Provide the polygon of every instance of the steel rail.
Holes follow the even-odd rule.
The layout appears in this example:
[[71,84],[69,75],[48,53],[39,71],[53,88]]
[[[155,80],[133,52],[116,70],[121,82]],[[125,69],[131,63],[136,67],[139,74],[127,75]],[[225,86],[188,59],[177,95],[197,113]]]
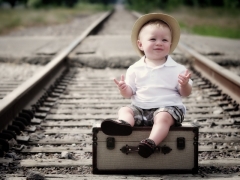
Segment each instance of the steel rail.
[[37,73],[14,90],[6,96],[0,101],[0,130],[3,130],[16,115],[25,107],[36,103],[36,97],[41,97],[55,79],[60,76],[63,71],[67,68],[67,62],[66,58],[77,46],[79,44],[90,34],[104,21],[111,15],[113,11],[108,11],[101,16],[94,22],[78,37],[64,49],[57,54],[41,71]]
[[202,76],[206,78],[214,84],[218,86],[222,91],[222,93],[224,93],[228,95],[232,98],[232,100],[238,102],[236,103],[240,104],[240,77],[227,69],[219,65],[208,58],[195,51],[191,48],[181,42],[178,44],[178,48],[182,51],[185,52],[190,55],[193,59],[193,63],[192,65],[196,70],[200,72]]
[[[186,45],[180,41],[177,47],[180,50],[188,54],[194,59],[192,65],[196,70],[200,72],[202,76],[206,78],[214,84],[218,86],[222,91],[224,93],[228,95],[235,101],[239,104],[240,104],[240,77],[228,70],[214,62],[208,58],[202,55]],[[143,15],[135,11],[131,11],[133,15],[138,18],[142,16]]]

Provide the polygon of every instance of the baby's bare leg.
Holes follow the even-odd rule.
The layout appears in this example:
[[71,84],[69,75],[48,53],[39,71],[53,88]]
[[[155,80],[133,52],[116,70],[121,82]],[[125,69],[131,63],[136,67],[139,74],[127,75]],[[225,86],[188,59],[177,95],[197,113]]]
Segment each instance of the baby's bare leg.
[[151,131],[149,138],[150,139],[154,141],[156,145],[157,145],[164,140],[164,139],[168,134],[170,126],[172,126],[174,124],[174,120],[171,115],[167,112],[160,112],[155,116],[154,120],[154,124]]
[[127,107],[122,107],[118,112],[118,118],[119,120],[123,120],[127,122],[133,127],[135,122],[134,119],[134,114],[131,108]]

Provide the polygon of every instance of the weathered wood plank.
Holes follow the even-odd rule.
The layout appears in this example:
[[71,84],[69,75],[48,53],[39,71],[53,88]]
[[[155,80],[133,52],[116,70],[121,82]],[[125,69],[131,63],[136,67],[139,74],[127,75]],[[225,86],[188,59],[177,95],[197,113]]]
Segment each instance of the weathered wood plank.
[[212,146],[199,146],[198,149],[199,152],[207,151],[210,152],[218,152],[223,150],[226,151],[240,151],[240,146],[231,147],[223,148],[220,146],[216,146],[216,148]]
[[[96,114],[100,113],[104,114],[108,113],[106,114],[115,114],[117,113],[117,109],[107,109],[109,110],[99,109],[90,108],[74,109],[64,108],[58,109],[55,107],[53,107],[49,112],[52,114],[56,113],[59,114],[84,114],[89,113]],[[199,109],[190,110],[192,109],[188,110],[187,111],[187,116],[188,114],[197,113],[208,113],[212,114],[213,112],[211,110]]]
[[[198,174],[194,175],[190,174],[186,174],[182,175],[180,174],[158,175],[160,174],[155,175],[151,174],[143,175],[101,175],[85,174],[81,175],[75,174],[45,174],[45,179],[48,180],[55,180],[57,179],[64,180],[68,179],[73,180],[107,180],[117,180],[121,179],[136,180],[168,180],[172,179],[183,180],[200,180],[204,179],[215,180],[239,180],[239,175],[237,174],[207,174],[207,177],[202,177]],[[26,177],[15,177],[18,175],[12,174],[8,175],[7,173],[5,180],[26,180]]]
[[213,166],[217,167],[222,166],[226,167],[235,166],[239,166],[240,162],[240,160],[236,158],[235,159],[233,158],[224,158],[226,159],[221,159],[207,160],[199,161],[199,166]]
[[6,179],[4,180],[26,180],[26,177],[6,177]]
[[[60,103],[56,105],[56,107],[71,108],[77,108],[75,107],[82,108],[80,107],[89,108],[100,108],[98,109],[103,108],[118,108],[122,106],[123,104],[118,104],[108,103],[108,101],[101,101],[98,103],[92,103],[88,104],[88,103],[81,104],[75,103],[77,104],[70,104]],[[203,107],[212,108],[212,105],[205,104],[205,106],[203,105],[193,104],[189,104],[187,105],[186,103],[186,107],[199,108]],[[125,104],[127,105],[130,103],[126,102]],[[95,94],[97,93],[92,93]],[[217,105],[216,106],[217,108]]]
[[205,119],[210,118],[217,118],[218,119],[226,117],[226,115],[220,114],[215,114],[209,113],[211,114],[186,114],[185,118],[193,119],[202,118],[200,119],[207,118]]
[[[104,103],[104,101],[101,99],[74,99],[76,100],[69,99],[71,100],[67,99],[61,99],[57,101],[59,102],[57,103],[64,104],[82,104],[80,103],[93,104]],[[130,100],[122,99],[109,99],[106,101],[105,102],[115,104],[124,104],[129,103],[129,104],[131,103]]]
[[90,119],[94,120],[97,119],[106,119],[110,118],[111,119],[115,119],[117,118],[117,114],[113,115],[101,115],[103,114],[99,115],[81,115],[75,114],[71,115],[59,114],[61,115],[57,114],[50,114],[46,116],[46,119],[49,120],[75,120]]
[[28,143],[31,145],[35,145],[39,144],[46,145],[54,145],[69,144],[79,144],[83,142],[90,143],[92,143],[92,138],[88,138],[90,139],[43,139],[36,141],[32,141]]
[[92,152],[92,146],[87,145],[89,146],[85,147],[35,147],[25,148],[20,152],[25,153],[39,153],[46,152],[44,153],[48,152],[47,153],[51,152],[52,153],[56,152],[56,153],[65,151],[77,153],[86,152]]
[[58,121],[50,121],[42,122],[41,125],[43,127],[61,126],[64,127],[86,127],[84,126],[92,127],[92,125],[96,123],[94,120],[89,120],[85,121],[84,120],[80,121],[66,121],[62,122]]
[[13,159],[11,158],[0,158],[0,164],[8,164],[13,162]]
[[210,138],[204,138],[200,137],[199,140],[199,141],[204,142],[220,142],[224,143],[229,142],[240,142],[240,137],[230,137],[226,136],[228,137],[222,137],[216,138],[218,137]]
[[63,159],[59,159],[56,158],[52,159],[41,159],[31,160],[33,159],[20,160],[20,166],[23,167],[65,167],[82,166],[87,166],[92,165],[92,159],[85,159],[77,160]]
[[239,133],[240,131],[238,128],[232,128],[226,127],[228,128],[201,128],[200,127],[199,132],[206,133],[211,133],[209,132],[216,133]]
[[[46,119],[56,119],[61,120],[66,119],[64,120],[83,119],[113,119],[117,118],[117,114],[116,113],[114,114],[102,114],[98,115],[86,114],[88,115],[82,114],[74,114],[70,115],[62,114],[48,114],[46,117]],[[219,119],[224,117],[224,115],[206,114],[195,114],[191,115],[187,114],[185,118],[187,119],[206,118],[217,118]],[[99,108],[103,106],[105,105],[99,105]],[[108,107],[110,108],[111,106],[109,105]],[[90,107],[92,106],[87,106]],[[97,106],[96,104],[95,106]]]
[[[87,174],[87,176],[79,177],[73,178],[75,177],[71,177],[71,180],[107,180],[116,180],[120,179],[137,180],[170,180],[174,179],[181,180],[200,180],[205,179],[199,175],[184,174],[186,175],[159,175],[154,177],[153,175],[147,175],[143,176],[137,175],[139,176],[123,175],[108,175],[110,176],[97,175],[93,177],[89,177]],[[233,177],[232,175],[222,175],[222,177],[220,177],[216,175],[216,177],[215,178],[214,175],[212,177],[208,177],[207,179],[212,180],[239,180],[239,176],[237,175]],[[46,178],[46,180],[54,180],[57,178]]]
[[[58,103],[63,104],[75,104],[84,103],[88,104],[103,103],[103,100],[99,99],[73,99],[75,100],[71,99],[60,99],[58,102]],[[207,103],[187,103],[186,101],[185,105],[188,107],[209,107],[218,106],[218,104],[214,102],[214,103],[209,102]],[[107,103],[117,104],[121,104],[130,103],[130,100],[128,99],[109,99],[108,98]],[[88,90],[87,92],[89,92]]]
[[114,108],[118,108],[122,106],[118,104],[114,104],[106,103],[107,102],[100,104],[101,103],[97,104],[58,104],[54,107],[61,108],[93,108],[98,109],[107,108],[109,109]]
[[61,130],[57,129],[50,129],[48,130],[44,130],[44,133],[47,134],[92,134],[92,129],[59,129]]

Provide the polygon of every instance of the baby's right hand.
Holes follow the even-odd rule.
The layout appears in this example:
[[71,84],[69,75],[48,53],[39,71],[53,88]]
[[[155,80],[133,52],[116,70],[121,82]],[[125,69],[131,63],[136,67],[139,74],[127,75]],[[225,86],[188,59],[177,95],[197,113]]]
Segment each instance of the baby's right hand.
[[121,77],[120,81],[119,81],[115,79],[114,80],[115,84],[117,85],[119,90],[122,91],[126,90],[127,88],[127,86],[124,79],[124,75],[121,75]]

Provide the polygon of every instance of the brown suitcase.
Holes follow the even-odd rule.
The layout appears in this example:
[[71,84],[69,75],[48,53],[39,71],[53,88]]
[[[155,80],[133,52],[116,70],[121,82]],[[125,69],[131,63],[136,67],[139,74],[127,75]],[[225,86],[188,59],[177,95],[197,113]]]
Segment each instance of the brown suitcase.
[[93,174],[145,174],[156,173],[160,174],[171,173],[191,173],[193,174],[198,172],[198,128],[190,124],[184,124],[180,127],[171,127],[168,135],[163,142],[158,145],[155,152],[148,158],[142,158],[137,152],[137,147],[140,141],[148,137],[151,131],[151,127],[134,127],[131,136],[110,136],[106,135],[102,132],[100,127],[93,127],[93,141],[92,145],[93,151]]

